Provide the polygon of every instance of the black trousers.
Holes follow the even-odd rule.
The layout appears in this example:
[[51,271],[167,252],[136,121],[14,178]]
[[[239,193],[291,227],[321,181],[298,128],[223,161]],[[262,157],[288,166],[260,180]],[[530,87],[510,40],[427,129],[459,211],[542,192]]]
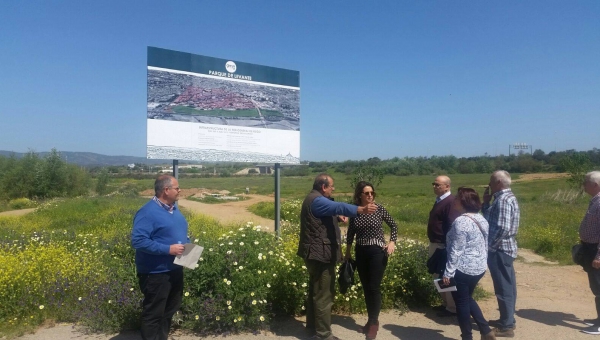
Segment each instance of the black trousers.
[[598,244],[589,243],[581,242],[584,248],[584,254],[585,259],[584,270],[587,272],[589,283],[590,288],[595,297],[595,303],[597,314],[597,318],[600,319],[600,269],[596,269],[592,267],[592,263],[597,253]]
[[381,289],[380,288],[386,266],[387,266],[388,258],[386,250],[377,245],[372,245],[366,246],[356,245],[355,252],[357,267],[365,298],[369,322],[374,323],[378,321],[378,317],[381,309],[382,301]]
[[141,333],[142,339],[147,340],[167,340],[170,330],[172,317],[181,306],[183,289],[183,269],[178,269],[168,272],[153,274],[138,274],[139,285],[144,297],[143,303]]

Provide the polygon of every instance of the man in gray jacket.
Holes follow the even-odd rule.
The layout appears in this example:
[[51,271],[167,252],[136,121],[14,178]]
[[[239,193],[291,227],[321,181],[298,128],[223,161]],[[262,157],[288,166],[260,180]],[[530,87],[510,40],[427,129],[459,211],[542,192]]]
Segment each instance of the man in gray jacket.
[[372,203],[365,206],[352,205],[331,200],[331,195],[335,189],[333,179],[329,175],[322,173],[317,176],[313,184],[313,189],[306,197],[302,205],[299,246],[296,254],[304,259],[309,275],[308,295],[306,309],[306,330],[316,339],[334,340],[339,338],[333,336],[331,329],[331,312],[335,290],[335,268],[336,262],[341,261],[341,238],[337,216],[343,216],[354,217],[358,214],[372,214],[377,210],[377,206]]

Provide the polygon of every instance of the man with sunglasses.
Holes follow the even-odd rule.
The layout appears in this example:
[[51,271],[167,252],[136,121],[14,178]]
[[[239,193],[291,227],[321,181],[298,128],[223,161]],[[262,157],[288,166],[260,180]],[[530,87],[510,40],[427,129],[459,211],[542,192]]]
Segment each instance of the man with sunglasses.
[[312,191],[307,195],[302,205],[300,217],[300,235],[297,255],[303,258],[309,274],[309,282],[306,309],[306,331],[315,339],[334,340],[339,339],[332,334],[331,327],[331,311],[335,294],[335,264],[342,259],[341,248],[341,234],[338,225],[338,216],[355,217],[359,214],[372,214],[377,210],[377,206],[373,203],[362,206],[348,204],[331,200],[332,193],[335,189],[333,178],[327,174],[322,173],[315,178]]
[[[430,242],[428,250],[429,257],[431,258],[437,249],[446,249],[446,236],[454,221],[461,213],[453,209],[454,195],[451,194],[451,181],[449,177],[441,175],[435,178],[432,184],[434,193],[436,194],[436,200],[430,212],[427,229],[427,235]],[[456,307],[452,296],[450,292],[441,292],[442,305],[433,308],[439,311],[437,315],[441,317],[452,316],[456,316]],[[436,273],[432,275],[434,279],[439,278],[440,274]]]
[[180,255],[184,252],[184,244],[189,242],[188,233],[188,223],[175,204],[179,197],[180,191],[178,180],[172,176],[162,175],[155,180],[155,196],[141,208],[137,212],[134,218],[131,243],[136,252],[135,260],[139,285],[144,296],[141,327],[141,335],[144,340],[167,340],[173,316],[181,306],[183,287],[183,267],[173,264],[175,256]]

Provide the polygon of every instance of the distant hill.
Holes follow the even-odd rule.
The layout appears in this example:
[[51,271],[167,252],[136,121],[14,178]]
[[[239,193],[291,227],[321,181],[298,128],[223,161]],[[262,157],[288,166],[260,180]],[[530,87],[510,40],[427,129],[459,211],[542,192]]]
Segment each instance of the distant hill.
[[[88,152],[78,152],[60,151],[62,158],[69,163],[87,167],[92,166],[117,166],[138,163],[154,165],[161,164],[172,164],[172,160],[168,160],[148,159],[144,157],[126,156],[111,156]],[[0,150],[0,156],[4,156],[9,157],[14,154],[18,158],[24,157],[25,153],[21,153],[9,151]],[[49,152],[35,152],[42,158],[49,154]],[[196,163],[187,161],[184,163]]]

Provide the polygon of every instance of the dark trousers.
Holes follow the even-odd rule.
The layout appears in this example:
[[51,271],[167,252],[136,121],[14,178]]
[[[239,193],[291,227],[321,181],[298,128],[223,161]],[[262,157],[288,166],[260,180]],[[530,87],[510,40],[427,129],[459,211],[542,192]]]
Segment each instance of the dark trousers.
[[593,269],[593,268],[587,271],[587,272],[589,283],[591,290],[595,297],[595,303],[597,314],[597,319],[600,319],[600,269]]
[[598,251],[598,243],[589,243],[581,242],[583,247],[584,259],[583,269],[587,272],[589,284],[591,290],[595,297],[595,303],[597,314],[597,319],[600,319],[600,269],[596,269],[592,267],[592,263]]
[[335,263],[325,263],[317,261],[304,259],[309,275],[308,293],[306,311],[306,327],[309,332],[314,331],[317,336],[322,339],[327,339],[332,337],[331,326],[331,312],[333,304],[333,300],[335,295]]
[[169,272],[154,274],[138,274],[139,286],[144,296],[143,305],[142,316],[141,335],[144,340],[167,340],[171,324],[171,320],[173,316],[181,306],[183,287],[183,269],[179,269]]
[[473,292],[479,281],[483,276],[485,272],[479,275],[467,275],[457,270],[454,277],[456,284],[457,290],[452,292],[452,296],[455,302],[458,321],[461,332],[461,339],[466,340],[473,340],[471,318],[471,315],[479,328],[481,334],[488,334],[491,330],[487,321],[484,317],[479,306],[472,297]]
[[516,308],[517,289],[515,272],[513,266],[514,258],[500,251],[488,252],[488,266],[493,283],[495,293],[498,303],[500,315],[499,322],[499,328],[504,329],[514,327],[516,322],[514,316]]
[[376,245],[362,246],[356,245],[356,259],[357,267],[365,298],[367,309],[369,322],[376,323],[381,309],[382,301],[381,289],[380,288],[384,273],[388,260],[388,256],[384,249]]

